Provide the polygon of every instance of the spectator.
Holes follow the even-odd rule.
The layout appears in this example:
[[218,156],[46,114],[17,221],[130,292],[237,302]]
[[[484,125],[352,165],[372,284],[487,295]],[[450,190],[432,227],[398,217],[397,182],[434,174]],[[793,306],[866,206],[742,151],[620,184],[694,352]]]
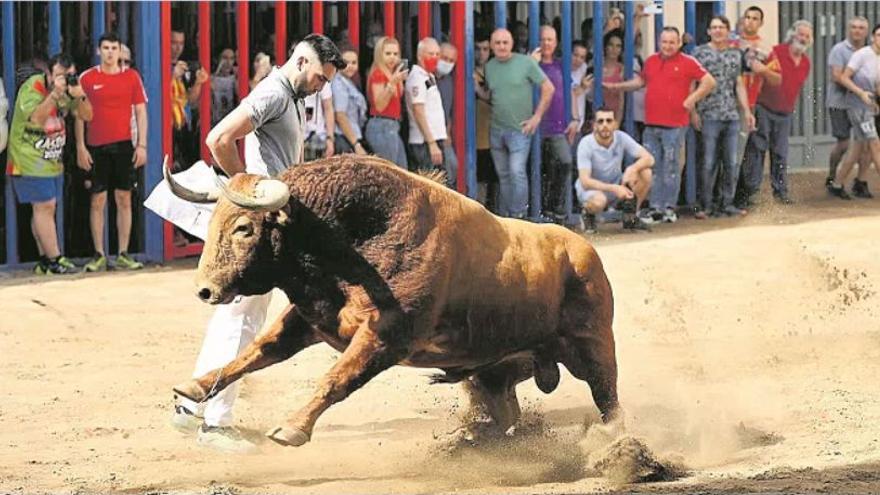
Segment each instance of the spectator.
[[305,116],[305,132],[306,136],[304,150],[305,161],[312,161],[324,157],[331,157],[335,152],[334,140],[327,137],[334,137],[336,128],[331,84],[325,84],[321,90],[304,98]]
[[[739,108],[742,112],[744,122],[742,126],[750,131],[754,128],[754,118],[750,109],[742,76],[742,53],[729,43],[730,21],[724,15],[715,15],[710,19],[708,31],[710,42],[695,49],[694,57],[713,76],[717,85],[708,96],[697,104],[696,112],[692,112],[692,123],[695,130],[700,131],[703,145],[701,207],[696,214],[696,218],[705,219],[710,214],[724,214],[730,216],[743,215],[747,212],[734,206],[733,201],[739,173],[737,156],[740,119]],[[721,151],[720,160],[723,164],[721,188],[721,198],[713,198],[717,173],[717,151]]]
[[[880,24],[874,26],[870,44],[858,50],[853,54],[840,78],[840,82],[849,92],[846,98],[847,111],[851,125],[853,142],[838,167],[835,180],[829,187],[829,191],[842,199],[852,199],[845,189],[844,184],[853,166],[859,158],[869,153],[875,164],[880,164],[880,138],[876,129],[875,117],[880,110],[877,103],[877,90],[880,79]],[[856,178],[852,193],[858,193],[863,197],[870,193],[867,189],[867,184]],[[866,171],[869,167],[870,160],[863,160],[860,168]]]
[[449,163],[444,165],[448,174],[448,183],[451,188],[455,188],[457,180],[458,162],[453,145],[453,133],[454,83],[452,75],[457,59],[458,52],[456,47],[450,43],[445,42],[440,45],[440,58],[437,68],[437,82],[443,106],[446,123],[447,138],[444,142],[444,159]]
[[[545,112],[549,106],[554,90],[552,83],[541,70],[536,61],[530,57],[512,52],[513,38],[510,32],[505,29],[497,29],[492,33],[491,41],[494,57],[486,65],[486,89],[477,86],[480,97],[492,101],[492,121],[490,129],[490,141],[492,155],[500,186],[499,215],[516,218],[525,218],[528,208],[528,180],[526,169],[532,136],[537,129]],[[533,113],[532,94],[533,86],[541,86],[541,97]]]
[[235,58],[235,53],[232,49],[226,48],[221,51],[218,63],[211,79],[211,84],[212,104],[211,113],[212,127],[222,119],[237,106],[238,100],[236,75],[237,77],[237,70]]
[[374,60],[367,79],[368,97],[371,119],[366,123],[365,136],[372,151],[379,156],[395,163],[404,169],[408,168],[406,152],[400,135],[401,99],[403,92],[403,84],[409,73],[408,68],[401,63],[399,42],[393,37],[380,37],[376,42],[374,53]]
[[[645,126],[645,97],[646,89],[643,87],[633,92],[632,97],[634,132],[634,137],[638,143],[643,143],[643,134]],[[644,61],[640,55],[642,44],[642,34],[637,30],[635,34],[634,48],[635,56],[633,69],[635,74],[639,74],[644,65]]]
[[564,93],[568,85],[563,82],[562,62],[554,57],[558,43],[555,28],[545,25],[540,28],[540,67],[554,88],[560,88],[560,91],[554,91],[550,103],[541,121],[542,167],[546,172],[547,181],[546,186],[547,193],[544,208],[545,216],[549,217],[556,223],[562,225],[567,217],[566,200],[570,192],[573,168],[572,147],[579,129],[577,120],[572,118],[566,111],[564,103]]
[[263,80],[268,75],[272,68],[271,60],[269,56],[263,52],[259,52],[255,57],[253,63],[253,75],[249,83],[250,90],[253,90],[259,82]]
[[[497,214],[498,178],[492,158],[490,143],[491,107],[486,99],[476,98],[476,135],[478,200],[489,210]],[[475,39],[475,65],[474,76],[476,95],[487,94],[488,90],[486,85],[485,68],[490,58],[491,50],[488,32],[477,32]]]
[[[828,56],[828,66],[831,77],[827,87],[826,105],[831,122],[832,134],[837,141],[829,156],[829,172],[826,181],[826,188],[833,193],[831,187],[835,179],[837,167],[849,147],[852,127],[847,112],[847,89],[842,84],[841,78],[854,52],[865,46],[869,26],[866,18],[859,16],[849,19],[847,37],[842,41],[834,45]],[[870,163],[870,154],[862,154],[859,158],[859,175],[852,189],[855,196],[872,197],[867,187],[867,183],[863,181]]]
[[346,65],[331,82],[336,125],[335,142],[335,150],[339,153],[349,153],[353,152],[360,155],[366,155],[367,151],[363,144],[363,128],[367,121],[367,105],[366,100],[358,88],[353,79],[357,75],[359,68],[358,53],[350,49],[342,52],[342,58]]
[[72,60],[65,54],[59,54],[50,59],[47,72],[30,76],[21,86],[16,97],[9,138],[7,172],[11,177],[13,189],[19,202],[32,204],[31,228],[41,258],[33,270],[38,274],[63,274],[77,272],[75,265],[62,255],[59,248],[55,220],[56,198],[62,194],[58,189],[57,177],[63,173],[62,155],[66,141],[65,117],[69,111],[79,118],[88,121],[92,119],[93,113],[92,105],[79,83],[67,85],[76,81],[76,69]]
[[784,43],[774,46],[768,64],[768,69],[773,70],[778,66],[782,81],[777,87],[772,84],[764,85],[758,98],[756,111],[757,129],[748,139],[743,163],[745,180],[744,196],[752,204],[752,198],[759,192],[763,176],[763,165],[765,155],[769,147],[771,164],[770,171],[774,199],[783,204],[793,203],[788,194],[787,164],[788,142],[794,108],[801,89],[810,72],[810,61],[806,53],[813,40],[813,27],[808,21],[798,19],[788,31]]
[[[606,33],[603,39],[604,54],[602,72],[602,83],[615,83],[624,81],[624,66],[622,62],[623,42],[623,31],[615,30]],[[623,92],[616,90],[608,90],[603,93],[604,107],[612,109],[615,113],[615,122],[622,122],[623,117],[624,103]],[[588,100],[592,100],[593,82],[594,78],[591,74],[586,81],[586,96]]]
[[572,101],[573,108],[572,112],[579,125],[579,129],[582,129],[586,121],[586,107],[587,91],[590,79],[587,78],[587,72],[588,66],[587,61],[588,55],[587,48],[583,41],[579,40],[574,40],[572,44],[571,80],[573,96]]
[[417,44],[417,64],[413,66],[406,80],[406,103],[409,120],[409,148],[412,165],[419,170],[433,170],[444,166],[444,142],[446,138],[446,122],[441,98],[435,75],[440,51],[438,42],[432,38],[425,38]]
[[[650,194],[651,218],[671,223],[677,221],[676,205],[678,200],[680,184],[679,152],[689,121],[689,115],[697,103],[705,97],[715,86],[715,80],[694,58],[680,52],[681,40],[678,29],[674,27],[664,27],[660,36],[660,52],[649,56],[641,73],[632,80],[620,83],[606,83],[602,85],[609,89],[631,91],[646,86],[646,127],[643,134],[645,147],[657,160],[654,173],[655,180]],[[695,91],[691,92],[691,83],[700,82]]]
[[[108,190],[113,190],[117,213],[116,223],[117,227],[119,255],[114,266],[121,269],[140,269],[144,265],[129,256],[127,252],[130,238],[132,217],[131,190],[137,179],[137,169],[145,164],[147,159],[147,124],[146,95],[139,73],[127,67],[123,68],[119,62],[121,51],[119,38],[113,33],[107,33],[100,38],[98,44],[101,64],[83,72],[80,82],[85,93],[93,103],[95,117],[88,125],[84,136],[82,124],[78,122],[76,128],[77,152],[77,165],[89,174],[91,200],[90,205],[90,224],[94,249],[94,258],[84,266],[87,272],[107,270],[107,260],[104,251],[104,214]],[[137,144],[132,146],[131,120],[133,106],[137,124]]]
[[514,38],[514,43],[513,52],[521,54],[528,54],[529,38],[529,31],[528,27],[524,22],[516,20],[511,23],[511,28]]
[[779,84],[777,73],[768,68],[767,64],[769,60],[770,50],[764,43],[759,31],[763,24],[764,11],[755,5],[747,8],[739,24],[740,30],[738,39],[734,43],[743,53],[744,62],[743,66],[744,74],[744,82],[746,89],[750,108],[754,109],[762,86],[766,77],[770,84]]
[[[289,60],[281,67],[277,67],[228,115],[209,133],[206,142],[218,165],[230,176],[243,172],[273,177],[302,162],[304,139],[302,98],[317,91],[333,78],[338,68],[344,67],[341,55],[327,36],[311,34],[296,46]],[[231,303],[219,305],[208,326],[194,372],[197,377],[225,365],[254,340],[265,320],[272,291],[262,295],[237,297]],[[202,404],[183,398],[175,407],[171,422],[173,427],[185,433],[197,433],[198,443],[217,450],[239,453],[253,452],[257,448],[233,426],[233,405],[238,392],[238,384],[233,384]],[[245,138],[245,164],[240,161],[236,141]],[[196,415],[203,409],[203,420]]]
[[180,29],[174,28],[171,32],[171,38],[170,51],[172,67],[172,79],[171,90],[174,156],[177,169],[186,169],[193,163],[198,160],[200,152],[198,128],[198,116],[197,109],[202,87],[209,78],[207,71],[195,62],[187,62],[180,59],[185,47],[185,33]]
[[8,130],[7,115],[9,102],[6,96],[4,83],[2,78],[0,78],[0,154],[6,149],[8,141]]
[[[648,195],[652,185],[652,168],[654,164],[654,157],[630,136],[618,130],[619,122],[615,119],[613,109],[601,108],[596,113],[593,125],[593,133],[582,139],[578,146],[577,153],[578,180],[574,183],[579,202],[582,206],[585,229],[587,233],[596,233],[596,215],[604,211],[613,204],[617,203],[617,209],[624,213],[623,228],[629,230],[649,230],[647,223],[653,220],[644,212],[637,212],[637,208]],[[625,160],[636,160],[624,169],[623,165]]]
[[[610,12],[605,24],[603,33],[606,35],[613,31],[618,31],[623,30],[625,20],[624,15],[620,9],[616,7],[611,7]],[[607,43],[604,44],[607,46]]]

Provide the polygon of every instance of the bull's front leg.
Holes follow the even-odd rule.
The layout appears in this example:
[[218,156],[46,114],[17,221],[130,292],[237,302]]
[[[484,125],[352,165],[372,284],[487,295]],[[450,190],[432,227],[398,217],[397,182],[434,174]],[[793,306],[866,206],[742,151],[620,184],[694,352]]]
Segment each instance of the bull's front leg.
[[320,415],[333,404],[341,401],[381,372],[401,361],[405,353],[399,345],[391,345],[382,339],[382,335],[394,334],[390,329],[399,322],[399,318],[383,312],[378,318],[371,318],[362,323],[338,361],[322,379],[313,397],[308,404],[292,416],[282,425],[269,430],[266,434],[270,439],[284,446],[300,446],[309,441],[315,424]]
[[202,376],[179,384],[173,388],[175,393],[196,402],[202,402],[209,399],[246,374],[285,360],[319,341],[311,325],[303,319],[296,309],[295,305],[290,304],[276,320],[269,329],[250,344],[232,361],[223,367],[209,372]]

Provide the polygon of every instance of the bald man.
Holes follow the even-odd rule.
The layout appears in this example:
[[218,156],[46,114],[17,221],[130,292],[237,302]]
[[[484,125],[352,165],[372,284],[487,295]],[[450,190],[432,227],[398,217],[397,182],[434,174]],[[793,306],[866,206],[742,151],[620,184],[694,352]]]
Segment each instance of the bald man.
[[[490,101],[492,105],[492,118],[490,128],[490,143],[494,164],[499,178],[500,192],[498,209],[500,215],[515,218],[525,218],[528,208],[528,181],[526,166],[533,136],[550,104],[555,88],[533,58],[513,52],[513,37],[507,29],[497,29],[492,35],[490,43],[495,57],[486,64],[486,86],[478,91],[479,96]],[[532,97],[533,87],[539,87],[541,96],[537,106],[533,106]]]

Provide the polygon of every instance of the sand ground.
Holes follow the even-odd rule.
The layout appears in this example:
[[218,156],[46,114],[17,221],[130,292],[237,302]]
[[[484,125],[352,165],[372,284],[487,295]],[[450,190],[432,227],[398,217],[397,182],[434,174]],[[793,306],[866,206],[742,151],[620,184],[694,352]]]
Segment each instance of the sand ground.
[[[528,424],[538,425],[499,444],[443,451],[446,437],[456,426],[467,401],[457,385],[428,385],[428,371],[395,367],[322,416],[309,445],[290,449],[262,441],[259,455],[223,455],[200,447],[168,426],[173,385],[190,374],[211,309],[193,296],[193,260],[132,272],[47,279],[12,273],[0,281],[0,493],[578,493],[618,491],[707,493],[757,491],[769,493],[839,492],[880,493],[880,282],[880,200],[845,203],[824,197],[815,187],[821,177],[795,176],[797,206],[782,208],[767,203],[744,219],[686,220],[645,235],[617,234],[618,226],[604,225],[594,239],[614,289],[621,400],[627,415],[627,434],[641,439],[659,458],[676,460],[688,469],[678,481],[624,485],[588,469],[596,445],[585,440],[584,425],[598,416],[586,386],[563,371],[562,385],[550,395],[541,394],[530,380],[518,388]],[[316,346],[281,364],[247,377],[236,409],[238,425],[254,440],[305,402],[336,356],[328,346]],[[286,300],[275,296],[271,313],[280,311]]]

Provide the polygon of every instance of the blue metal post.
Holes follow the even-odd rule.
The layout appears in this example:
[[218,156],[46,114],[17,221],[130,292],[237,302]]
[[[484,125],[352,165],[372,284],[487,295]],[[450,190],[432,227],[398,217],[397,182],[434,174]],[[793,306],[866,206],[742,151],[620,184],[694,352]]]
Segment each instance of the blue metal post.
[[[474,24],[474,0],[466,0],[465,15],[466,19],[465,32],[464,66],[465,74],[465,92],[467,109],[476,109],[475,85],[473,77],[475,62],[474,47],[475,43]],[[466,163],[458,165],[467,167],[467,194],[471,199],[476,199],[478,189],[476,171],[476,111],[467,111],[466,116],[466,137],[465,141]]]
[[117,17],[118,33],[120,40],[130,48],[129,29],[129,2],[125,1],[120,1],[118,4]]
[[660,35],[664,26],[664,15],[662,9],[666,8],[663,4],[662,0],[658,0],[654,2],[661,8],[661,12],[658,14],[654,14],[655,48],[655,52],[658,52],[660,43],[659,44]]
[[[7,122],[11,123],[16,97],[15,88],[15,29],[14,16],[15,2],[3,2],[2,9],[3,16],[2,21],[3,31],[2,35],[4,52],[3,61],[3,71],[7,97],[11,103]],[[18,233],[16,203],[11,183],[11,178],[7,175],[4,193],[5,197],[6,243],[6,265],[16,265],[19,261],[18,250]]]
[[[61,16],[60,7],[60,2],[56,0],[48,1],[48,9],[49,41],[48,50],[50,56],[61,52],[61,27],[60,20]],[[56,230],[60,252],[65,253],[64,200],[65,181],[64,172],[56,178],[56,187],[58,194],[56,198],[56,210],[55,214]]]
[[442,41],[442,37],[441,6],[440,2],[435,2],[431,4],[432,35],[438,42]]
[[[161,74],[162,72],[161,41],[155,33],[161,33],[161,15],[159,2],[139,2],[134,6],[140,10],[135,17],[138,26],[135,30],[138,35],[137,43],[140,51],[138,63],[148,97],[147,109],[149,117],[148,122],[148,161],[145,167],[145,191],[151,192],[162,179],[162,108],[163,102]],[[150,210],[145,211],[145,253],[148,260],[159,262],[164,260],[164,241],[163,220]]]
[[506,0],[496,0],[494,4],[495,24],[496,28],[506,28],[507,24],[507,4]]
[[[563,87],[556,90],[563,90],[565,114],[571,121],[572,111],[571,72],[572,48],[572,8],[570,0],[562,0],[561,5],[561,28],[562,58],[562,69]],[[565,193],[564,214],[568,217],[572,209],[572,184],[565,184]],[[565,223],[570,224],[576,223],[577,218],[567,218]],[[571,170],[577,170],[574,163]]]
[[[685,199],[688,205],[695,206],[697,197],[697,187],[698,175],[697,170],[701,161],[697,159],[697,148],[698,146],[696,133],[693,127],[688,127],[686,138],[685,189]],[[685,0],[685,31],[691,34],[693,39],[685,48],[687,53],[692,53],[696,36],[696,2],[693,0]],[[712,187],[709,185],[703,185],[703,187]]]
[[[92,10],[91,26],[92,40],[92,45],[91,49],[94,54],[93,58],[95,66],[100,64],[100,57],[97,53],[98,41],[106,30],[106,5],[104,0],[99,0],[91,4]],[[108,192],[108,199],[104,211],[104,224],[103,247],[105,255],[109,255],[109,242],[110,224],[108,216],[110,193]]]
[[603,78],[604,54],[603,38],[604,36],[604,2],[597,2],[592,4],[593,10],[593,61],[594,73],[593,96],[593,109],[595,110],[602,107],[604,103],[602,82]]
[[[541,215],[541,193],[542,189],[541,184],[541,171],[542,167],[541,152],[541,134],[538,128],[531,138],[531,148],[530,161],[531,169],[529,214],[532,219],[538,220]],[[529,16],[528,20],[529,30],[529,52],[535,50],[539,44],[540,14],[540,5],[538,0],[529,0]],[[535,88],[533,92],[533,106],[538,107],[540,96],[540,88]]]
[[713,1],[713,13],[716,15],[722,15],[725,13],[726,9],[726,2],[722,0],[723,1]]
[[[633,78],[634,74],[635,50],[634,4],[631,0],[624,3],[625,28],[624,38],[624,80],[628,81]],[[633,96],[631,92],[625,92],[625,105],[624,128],[625,132],[631,136],[635,133],[633,101]]]

